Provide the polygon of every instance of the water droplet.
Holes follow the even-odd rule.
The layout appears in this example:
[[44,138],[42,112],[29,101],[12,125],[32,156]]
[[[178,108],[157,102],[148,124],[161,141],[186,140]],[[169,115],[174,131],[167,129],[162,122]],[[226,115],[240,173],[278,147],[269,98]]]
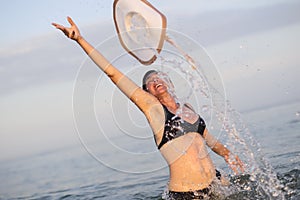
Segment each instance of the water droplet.
[[185,117],[188,118],[190,117],[190,114],[189,113],[185,113]]
[[252,190],[251,189],[251,187],[249,186],[245,186],[245,188],[244,189],[248,191]]
[[279,196],[279,192],[278,191],[274,191],[272,195],[275,197]]
[[207,105],[203,105],[201,109],[203,113],[204,112],[208,112],[209,110],[209,106]]

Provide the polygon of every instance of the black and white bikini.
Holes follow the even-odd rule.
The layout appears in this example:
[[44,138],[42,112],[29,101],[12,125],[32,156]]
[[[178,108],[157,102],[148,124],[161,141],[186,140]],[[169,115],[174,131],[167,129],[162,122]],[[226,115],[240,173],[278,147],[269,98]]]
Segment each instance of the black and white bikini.
[[[158,144],[158,149],[160,149],[163,145],[172,140],[181,136],[185,135],[186,133],[193,132],[198,132],[202,137],[206,126],[206,125],[203,119],[198,115],[199,116],[197,120],[197,121],[192,124],[184,120],[178,116],[172,113],[163,105],[164,110],[165,114],[165,124],[163,136],[161,141],[159,145]],[[183,105],[185,106],[191,110],[192,110],[192,108],[186,104]]]

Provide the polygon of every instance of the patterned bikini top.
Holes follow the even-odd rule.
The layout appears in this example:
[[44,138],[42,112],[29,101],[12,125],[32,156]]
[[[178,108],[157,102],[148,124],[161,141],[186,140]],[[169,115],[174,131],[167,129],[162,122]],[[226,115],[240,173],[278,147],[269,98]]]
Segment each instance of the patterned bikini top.
[[[175,115],[172,113],[163,105],[164,110],[165,114],[165,124],[163,136],[161,141],[159,145],[158,144],[158,149],[159,149],[166,143],[174,139],[186,134],[190,132],[198,132],[202,137],[206,126],[206,125],[203,119],[198,115],[199,116],[196,122],[192,124],[186,121],[182,120],[179,116]],[[191,108],[185,104],[185,106],[192,110],[192,108]]]

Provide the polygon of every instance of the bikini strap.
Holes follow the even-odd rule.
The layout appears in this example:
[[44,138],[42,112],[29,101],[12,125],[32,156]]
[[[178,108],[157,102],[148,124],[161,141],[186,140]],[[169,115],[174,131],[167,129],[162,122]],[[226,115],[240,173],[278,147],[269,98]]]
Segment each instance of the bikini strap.
[[195,112],[194,108],[188,103],[184,103],[184,107],[185,106],[194,112]]

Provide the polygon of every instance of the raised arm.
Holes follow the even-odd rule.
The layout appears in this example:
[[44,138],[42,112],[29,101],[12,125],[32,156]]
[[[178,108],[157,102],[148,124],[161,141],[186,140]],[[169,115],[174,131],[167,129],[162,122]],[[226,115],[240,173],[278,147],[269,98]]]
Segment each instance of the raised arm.
[[244,165],[237,155],[232,155],[232,153],[220,142],[212,135],[211,135],[207,129],[206,128],[203,136],[206,141],[207,145],[216,153],[221,156],[224,157],[225,160],[233,171],[237,174],[239,170],[242,172],[244,172]]
[[60,30],[69,38],[77,42],[81,47],[94,62],[102,71],[108,75],[108,76],[123,93],[129,98],[144,112],[146,108],[150,105],[151,101],[156,101],[153,97],[143,90],[130,79],[121,72],[116,68],[98,51],[82,37],[79,30],[77,26],[71,18],[67,17],[68,22],[70,23],[71,27],[66,27],[62,25],[56,23],[52,23],[53,26]]

